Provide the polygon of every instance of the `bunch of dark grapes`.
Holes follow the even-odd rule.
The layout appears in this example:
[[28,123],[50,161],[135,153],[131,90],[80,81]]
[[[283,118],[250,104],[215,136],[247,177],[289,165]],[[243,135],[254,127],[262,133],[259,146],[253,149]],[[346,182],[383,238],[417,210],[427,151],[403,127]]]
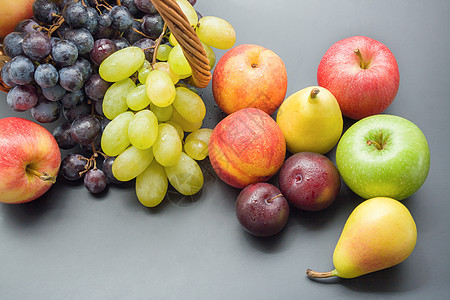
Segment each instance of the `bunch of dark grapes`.
[[[62,122],[54,129],[53,134],[61,149],[67,150],[75,149],[62,159],[60,171],[63,177],[69,180],[78,180],[83,178],[85,187],[92,193],[98,193],[104,190],[108,184],[118,182],[113,175],[111,169],[114,158],[105,156],[101,151],[100,143],[102,131],[108,121],[103,115],[102,108],[103,98],[111,83],[105,81],[98,75],[98,67],[104,59],[116,51],[131,46],[137,46],[144,49],[147,60],[152,59],[156,40],[164,35],[164,21],[150,0],[123,0],[119,1],[103,0],[35,0],[33,7],[34,18],[21,21],[12,32],[5,37],[2,45],[3,51],[10,58],[1,69],[2,82],[11,88],[7,95],[7,102],[13,111],[29,111],[34,119],[41,123]],[[104,158],[100,167],[96,166],[98,158]],[[189,1],[193,6],[196,0]],[[165,36],[163,42],[168,42]]]

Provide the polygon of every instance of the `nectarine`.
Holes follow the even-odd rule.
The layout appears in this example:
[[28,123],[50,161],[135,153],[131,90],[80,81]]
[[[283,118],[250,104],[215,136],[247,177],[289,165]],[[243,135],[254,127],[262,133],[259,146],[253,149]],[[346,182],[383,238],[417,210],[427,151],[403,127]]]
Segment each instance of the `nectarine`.
[[12,32],[17,24],[21,21],[25,19],[31,18],[33,16],[32,7],[34,0],[16,0],[13,2],[6,0],[0,0],[0,39],[3,39],[8,33]]

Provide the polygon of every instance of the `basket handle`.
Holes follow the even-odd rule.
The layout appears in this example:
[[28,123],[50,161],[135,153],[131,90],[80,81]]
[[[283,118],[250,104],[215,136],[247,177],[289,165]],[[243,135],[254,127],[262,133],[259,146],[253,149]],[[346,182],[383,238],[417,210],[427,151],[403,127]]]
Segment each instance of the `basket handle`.
[[209,83],[211,79],[211,75],[209,63],[206,52],[203,47],[194,29],[191,25],[181,9],[175,1],[176,0],[151,0],[151,1],[160,14],[170,30],[180,45],[187,60],[192,70],[192,79],[194,86],[201,88],[205,88]]

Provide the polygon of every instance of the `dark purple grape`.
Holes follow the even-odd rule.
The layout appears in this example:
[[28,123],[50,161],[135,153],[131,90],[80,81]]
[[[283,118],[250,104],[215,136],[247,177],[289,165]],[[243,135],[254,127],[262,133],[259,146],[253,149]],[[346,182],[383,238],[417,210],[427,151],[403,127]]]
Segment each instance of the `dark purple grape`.
[[56,19],[60,12],[60,11],[57,5],[54,1],[50,0],[35,0],[32,6],[32,9],[34,17],[38,20],[44,23],[48,24],[52,24],[54,19]]
[[[104,117],[103,106],[103,101],[95,101],[93,102],[94,106],[94,109],[96,113],[100,116]],[[108,118],[104,118],[102,119],[106,119]],[[102,129],[103,131],[103,128]]]
[[112,40],[108,39],[99,39],[94,42],[94,45],[90,53],[90,58],[91,60],[94,64],[99,66],[103,60],[116,51],[117,51],[117,48],[115,44]]
[[101,135],[100,135],[96,137],[93,143],[87,145],[79,144],[78,144],[80,149],[80,153],[86,154],[86,156],[92,156],[94,152],[94,149],[98,151],[101,151]]
[[111,120],[105,117],[106,118],[102,118],[100,122],[101,122],[101,127],[102,133],[106,127],[111,121]]
[[164,21],[161,16],[160,14],[148,14],[144,16],[143,15],[141,27],[143,32],[143,33],[150,37],[155,39],[159,37],[163,31],[164,27]]
[[79,58],[74,64],[74,66],[78,67],[81,72],[83,75],[83,81],[85,81],[89,79],[91,77],[93,70],[91,63],[86,59],[82,58]]
[[99,27],[98,21],[99,17],[99,15],[96,9],[92,7],[88,7],[86,8],[87,12],[87,20],[83,27],[84,28],[86,29],[93,35],[98,31]]
[[42,87],[41,89],[42,91],[43,96],[48,100],[51,101],[57,101],[61,99],[67,92],[65,89],[58,84],[55,85],[55,86],[47,88]]
[[56,42],[52,48],[52,56],[53,60],[61,66],[69,66],[73,64],[74,64],[78,57],[78,49],[76,45],[72,42],[68,40],[63,40]]
[[117,184],[123,183],[122,182],[116,179],[113,174],[112,170],[112,166],[115,159],[115,157],[107,157],[103,162],[103,164],[102,169],[106,177],[107,182],[108,184],[112,183]]
[[92,35],[88,30],[84,28],[79,28],[81,29],[71,29],[65,32],[64,37],[64,39],[68,40],[72,42],[77,46],[79,55],[83,55],[89,53],[92,49],[94,45],[94,39]]
[[62,87],[66,90],[70,92],[73,92],[77,90],[81,89],[84,83],[83,79],[83,75],[79,68],[76,66],[70,66],[59,69],[59,82]]
[[87,115],[91,113],[91,106],[86,102],[84,102],[79,105],[75,107],[71,108],[64,108],[63,106],[63,115],[66,120],[71,122],[80,116]]
[[4,84],[5,84],[10,87],[13,87],[17,85],[12,81],[11,80],[8,73],[9,72],[9,68],[11,61],[7,61],[3,66],[1,69],[1,78]]
[[193,7],[195,5],[197,1],[195,0],[188,0],[188,1]]
[[53,130],[52,134],[54,137],[60,149],[66,150],[70,149],[76,146],[77,144],[72,138],[70,134],[71,124],[71,122],[64,122],[60,124]]
[[6,36],[3,41],[3,50],[5,54],[11,58],[13,58],[16,56],[20,55],[24,55],[24,53],[22,47],[22,42],[25,35],[25,33],[21,32],[12,32],[7,35]]
[[155,41],[149,38],[142,38],[132,45],[140,48],[144,50],[145,57],[147,61],[152,61],[154,50]]
[[40,61],[47,57],[51,52],[52,45],[50,39],[47,35],[42,32],[31,32],[26,34],[22,42],[22,48],[25,55],[34,60]]
[[151,0],[134,0],[136,6],[143,12],[152,14],[157,12],[157,11]]
[[133,17],[125,6],[114,6],[110,11],[109,13],[111,17],[112,21],[112,22],[111,26],[115,29],[121,32],[123,32],[130,28],[133,22]]
[[88,97],[89,98],[97,102],[102,100],[108,88],[110,87],[111,83],[106,81],[98,74],[94,74],[87,80],[84,86],[84,88],[85,92]]
[[62,40],[61,38],[57,37],[51,37],[50,39],[52,47],[53,48],[56,43]]
[[68,24],[64,22],[64,23],[61,24],[56,31],[57,36],[61,37],[62,38],[64,37],[66,33],[70,30],[72,30],[72,29]]
[[87,145],[91,144],[95,139],[101,132],[101,127],[100,122],[95,116],[91,115],[85,115],[77,118],[72,122],[71,127],[71,136],[78,144]]
[[79,89],[81,90],[66,93],[60,100],[60,104],[65,108],[73,108],[79,105],[85,101],[85,95],[83,89]]
[[114,37],[115,31],[112,27],[107,27],[99,26],[99,28],[95,35],[94,36],[95,40],[102,39],[110,39]]
[[63,15],[65,22],[67,22],[70,27],[75,28],[80,28],[84,26],[84,25],[87,21],[88,15],[86,7],[82,5],[81,1],[77,2],[74,2],[69,4],[65,7],[63,11]]
[[88,164],[87,158],[80,154],[70,153],[65,156],[61,162],[60,172],[63,177],[69,180],[75,181],[83,177],[85,171]]
[[58,102],[50,101],[43,97],[39,97],[38,102],[32,109],[31,107],[31,114],[33,118],[37,121],[41,123],[50,123],[55,121],[59,119],[60,113],[60,106]]
[[59,75],[57,69],[52,65],[47,63],[45,64],[40,64],[36,69],[34,73],[34,79],[37,84],[41,87],[48,88],[55,86],[58,82],[59,78]]
[[7,92],[7,102],[10,107],[15,111],[25,111],[32,108],[37,104],[38,100],[38,95],[36,89],[31,85],[17,85]]
[[112,22],[112,18],[111,17],[108,13],[104,13],[100,15],[98,21],[99,26],[106,27],[107,27],[111,26]]
[[39,25],[35,20],[31,19],[27,19],[20,21],[16,26],[14,30],[14,31],[19,32],[29,33],[30,32],[39,31]]
[[141,30],[141,22],[136,20],[133,20],[133,22],[131,28],[130,28],[124,32],[122,36],[127,39],[130,44],[133,44],[139,40],[144,37],[141,33],[139,33]]
[[34,77],[35,66],[31,60],[24,56],[20,55],[13,58],[10,62],[8,69],[8,75],[10,80],[16,84],[21,85],[29,84],[33,81]]
[[58,5],[61,11],[63,11],[66,6],[75,2],[77,2],[77,0],[61,0],[56,2],[59,2]]
[[95,168],[88,171],[87,171],[84,177],[84,185],[88,191],[89,191],[94,194],[96,194],[102,192],[107,186],[106,176],[102,170]]
[[117,50],[122,50],[120,49],[126,48],[130,46],[130,44],[127,39],[123,37],[120,37],[116,39],[112,39],[112,40],[115,44],[117,48]]
[[140,11],[136,5],[134,1],[135,0],[121,0],[121,4],[129,10],[130,14],[134,16],[139,14],[140,12]]

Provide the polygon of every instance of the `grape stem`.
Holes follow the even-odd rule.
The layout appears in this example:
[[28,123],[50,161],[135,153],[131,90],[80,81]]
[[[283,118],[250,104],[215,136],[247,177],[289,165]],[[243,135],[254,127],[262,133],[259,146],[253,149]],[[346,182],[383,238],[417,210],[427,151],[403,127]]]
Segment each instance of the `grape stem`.
[[163,30],[159,37],[158,38],[155,42],[154,49],[154,51],[152,59],[152,67],[156,62],[157,51],[160,45],[165,34],[165,32],[167,28],[167,25],[164,21],[164,25]]
[[50,175],[46,172],[41,173],[36,170],[31,168],[27,166],[26,169],[27,172],[38,177],[42,180],[44,181],[48,181],[52,183],[55,183],[56,181],[56,176],[52,176]]

